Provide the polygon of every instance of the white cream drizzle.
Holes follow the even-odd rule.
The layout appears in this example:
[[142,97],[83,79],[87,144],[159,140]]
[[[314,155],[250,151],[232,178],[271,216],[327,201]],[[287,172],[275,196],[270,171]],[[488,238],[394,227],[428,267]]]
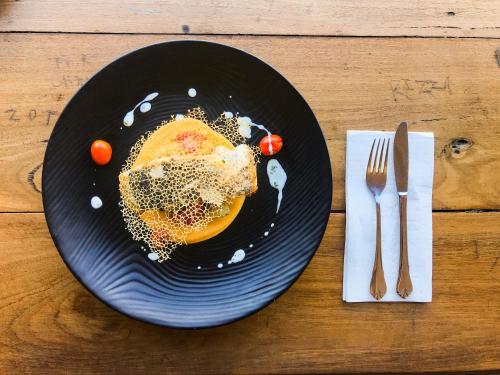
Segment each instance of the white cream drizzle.
[[283,196],[283,189],[287,180],[287,176],[286,173],[280,164],[276,159],[269,159],[267,166],[267,173],[269,178],[269,182],[272,187],[278,190],[278,199],[276,213],[279,211],[281,203]]
[[123,119],[123,125],[129,127],[133,125],[134,121],[134,112],[140,105],[141,107],[141,112],[146,112],[150,110],[151,109],[151,105],[149,102],[149,109],[148,106],[142,107],[142,105],[156,98],[159,94],[158,92],[153,92],[147,96],[137,104],[135,105],[133,109],[128,112],[127,113]]
[[243,137],[247,138],[251,138],[252,134],[251,133],[251,127],[255,127],[266,132],[269,139],[268,146],[269,153],[272,155],[274,153],[272,145],[271,138],[272,133],[268,129],[262,125],[253,123],[250,117],[245,116],[243,117],[238,117],[237,122],[238,126],[238,131]]

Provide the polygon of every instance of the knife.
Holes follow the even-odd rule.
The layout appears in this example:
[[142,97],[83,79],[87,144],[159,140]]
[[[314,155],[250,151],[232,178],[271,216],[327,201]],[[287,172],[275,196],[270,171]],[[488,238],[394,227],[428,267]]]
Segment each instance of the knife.
[[402,122],[399,126],[396,132],[394,142],[394,166],[396,183],[399,197],[400,225],[400,261],[399,274],[396,291],[403,298],[407,298],[411,293],[413,289],[410,273],[408,254],[407,233],[407,208],[408,186],[408,169],[409,165],[408,146],[408,127],[406,122]]

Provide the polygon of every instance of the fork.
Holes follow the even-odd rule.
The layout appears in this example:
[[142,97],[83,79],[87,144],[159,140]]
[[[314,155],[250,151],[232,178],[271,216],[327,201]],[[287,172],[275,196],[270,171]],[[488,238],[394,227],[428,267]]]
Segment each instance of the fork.
[[[366,180],[367,186],[373,195],[376,203],[376,217],[377,217],[375,258],[370,286],[370,292],[375,299],[380,300],[385,294],[387,290],[382,262],[381,245],[381,220],[380,197],[386,185],[387,173],[387,168],[389,144],[389,139],[384,139],[382,143],[382,147],[380,147],[381,140],[376,138],[373,142],[366,171]],[[373,153],[375,148],[375,155]]]

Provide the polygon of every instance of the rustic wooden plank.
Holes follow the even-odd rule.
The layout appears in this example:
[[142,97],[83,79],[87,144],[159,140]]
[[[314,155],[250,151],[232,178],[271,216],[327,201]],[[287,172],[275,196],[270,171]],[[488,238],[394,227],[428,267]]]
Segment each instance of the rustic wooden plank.
[[332,214],[322,245],[307,270],[289,291],[266,309],[244,320],[228,326],[203,331],[184,331],[163,329],[138,322],[114,312],[87,292],[66,269],[51,241],[42,214],[0,214],[0,273],[3,277],[0,292],[0,373],[143,373],[146,368],[148,373],[191,374],[239,373],[255,374],[274,373],[379,372],[458,371],[500,369],[500,327],[497,322],[500,306],[500,254],[498,246],[500,239],[500,213],[434,213],[434,301],[428,304],[344,304],[341,299],[344,229],[344,214]]
[[76,2],[69,0],[46,0],[42,2],[35,0],[4,0],[0,5],[0,31],[33,31],[163,33],[233,34],[330,35],[371,36],[421,36],[500,37],[500,5],[497,1],[438,0],[431,2],[415,2],[399,0],[377,1],[364,0],[358,1],[341,0],[333,2],[328,0],[260,0],[244,2],[236,0],[171,0],[167,1],[137,0],[121,1],[117,0]]
[[[327,139],[334,171],[334,209],[344,209],[345,132],[349,129],[376,129],[393,130],[401,120],[409,120],[411,130],[434,131],[436,136],[434,209],[473,209],[500,208],[500,173],[500,148],[496,145],[499,134],[500,75],[495,55],[499,40],[473,39],[450,40],[435,39],[243,37],[209,37],[205,39],[224,43],[244,49],[267,61],[285,75],[305,97],[315,112]],[[40,166],[48,137],[58,115],[73,93],[102,66],[129,50],[148,44],[180,37],[116,35],[61,35],[5,34],[0,37],[2,45],[0,53],[0,169],[4,177],[0,182],[0,211],[42,211],[39,189]]]

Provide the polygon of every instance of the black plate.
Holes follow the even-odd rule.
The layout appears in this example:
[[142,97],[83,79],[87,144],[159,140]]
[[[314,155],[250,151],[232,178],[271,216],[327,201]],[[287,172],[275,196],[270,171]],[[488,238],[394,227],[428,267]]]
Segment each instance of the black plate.
[[[59,118],[48,144],[43,167],[43,200],[46,217],[52,237],[62,257],[75,276],[96,296],[120,312],[144,321],[170,327],[197,328],[221,325],[245,317],[272,302],[294,282],[305,268],[317,249],[325,230],[331,205],[332,185],[330,162],[324,138],[313,113],[305,101],[286,79],[262,61],[240,50],[214,43],[195,41],[178,41],[149,46],[130,53],[114,61],[99,72],[76,93]],[[182,113],[196,106],[202,106],[211,120],[224,111],[239,112],[284,137],[284,148],[276,157],[288,174],[281,210],[276,216],[277,189],[270,187],[266,171],[267,158],[263,157],[258,167],[259,191],[247,200],[236,220],[221,234],[206,242],[178,248],[172,259],[161,264],[151,261],[126,230],[119,208],[118,175],[131,147],[143,132],[154,128],[171,114]],[[113,147],[113,159],[106,167],[98,167],[92,162],[89,152],[91,143],[96,139],[106,139]],[[122,126],[123,116],[138,102],[151,92],[159,92],[159,96],[152,101],[152,109],[146,113],[135,110],[135,123],[130,129]],[[234,252],[241,248],[246,251],[246,258],[241,263],[226,265]],[[96,211],[89,202],[93,195],[101,196],[104,206]],[[254,130],[252,142],[257,143],[264,134]],[[187,93],[190,87],[197,89],[197,97],[191,98]],[[275,224],[267,237],[263,234],[269,230],[271,223]],[[217,266],[219,261],[225,264],[220,270]]]

